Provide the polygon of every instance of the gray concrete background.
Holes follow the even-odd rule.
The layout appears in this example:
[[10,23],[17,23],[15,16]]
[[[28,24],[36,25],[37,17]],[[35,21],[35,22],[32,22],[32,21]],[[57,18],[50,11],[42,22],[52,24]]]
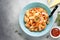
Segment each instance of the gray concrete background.
[[[31,2],[37,2],[35,1],[40,2],[41,2],[47,5],[48,6],[50,5],[47,4],[47,0],[41,0],[43,1],[39,0],[0,0],[0,40],[24,40],[26,39],[22,36],[18,35],[18,33],[15,33],[15,30],[19,30],[18,18],[19,16],[20,10],[26,5]],[[48,38],[45,37],[47,36],[42,36],[44,37],[33,39],[35,38],[30,37],[27,37],[29,38],[25,40],[28,40],[30,38],[30,40],[56,40],[50,37]],[[56,12],[55,11],[54,18],[55,20],[56,16],[55,18],[57,12],[58,10],[59,12],[60,8],[59,10],[60,6]],[[60,39],[56,39],[59,40],[60,40]],[[51,10],[52,10],[52,9],[51,8]]]

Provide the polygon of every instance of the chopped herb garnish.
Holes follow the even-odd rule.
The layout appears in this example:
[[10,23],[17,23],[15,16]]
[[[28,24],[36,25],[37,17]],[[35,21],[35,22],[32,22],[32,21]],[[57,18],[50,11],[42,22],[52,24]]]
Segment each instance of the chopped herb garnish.
[[17,32],[18,32],[18,30],[14,31]]

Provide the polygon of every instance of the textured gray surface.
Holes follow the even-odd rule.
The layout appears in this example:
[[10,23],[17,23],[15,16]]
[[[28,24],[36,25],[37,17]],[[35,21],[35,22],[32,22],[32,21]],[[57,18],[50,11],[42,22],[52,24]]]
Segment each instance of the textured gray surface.
[[[19,25],[18,25],[18,17],[19,17],[20,10],[24,7],[24,5],[26,5],[27,3],[34,2],[34,0],[30,0],[30,1],[29,0],[25,0],[25,1],[24,0],[0,0],[0,40],[26,40],[22,36],[18,35],[18,33],[15,33],[15,30],[18,29],[19,30]],[[46,36],[44,36],[40,38],[35,38],[35,39],[31,37],[28,37],[29,40],[29,38],[33,40],[34,39],[34,40],[48,40],[46,37]],[[47,5],[47,1],[43,0],[42,1],[41,0],[39,0],[39,2],[45,3]],[[49,40],[56,40],[50,37],[49,37]],[[38,1],[38,0],[35,0],[35,1]],[[58,10],[59,10],[59,7]],[[60,40],[58,39],[58,40]],[[54,15],[55,16],[55,15]],[[55,18],[55,17],[54,18]],[[24,36],[24,35],[23,35]]]
[[18,4],[17,2],[19,1],[15,0],[16,1],[12,0],[0,0],[0,40],[23,40],[23,38],[16,33],[15,32],[15,31],[18,27],[18,18],[19,12],[18,12],[20,8],[19,9],[20,5],[18,7],[17,3]]

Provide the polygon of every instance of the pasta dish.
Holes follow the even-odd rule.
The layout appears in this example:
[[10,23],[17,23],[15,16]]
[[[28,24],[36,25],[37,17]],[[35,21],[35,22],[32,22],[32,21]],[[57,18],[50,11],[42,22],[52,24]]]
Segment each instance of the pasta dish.
[[24,20],[26,28],[27,28],[31,31],[34,32],[37,31],[35,32],[41,31],[45,29],[47,24],[49,23],[49,18],[48,14],[46,10],[42,8],[32,8],[30,9],[25,12]]

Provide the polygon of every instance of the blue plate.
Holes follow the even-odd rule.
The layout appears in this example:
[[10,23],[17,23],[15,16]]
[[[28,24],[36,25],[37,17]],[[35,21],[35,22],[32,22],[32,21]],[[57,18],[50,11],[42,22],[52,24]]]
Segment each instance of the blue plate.
[[51,13],[51,10],[44,4],[38,2],[35,2],[31,3],[25,6],[21,11],[19,17],[19,23],[22,30],[27,34],[34,37],[39,37],[44,35],[48,33],[52,26],[54,22],[53,17],[53,15],[50,19],[49,17],[50,22],[49,23],[43,31],[39,32],[34,32],[28,31],[30,30],[26,28],[25,25],[24,21],[24,17],[26,10],[37,7],[43,8],[47,11],[48,15]]

